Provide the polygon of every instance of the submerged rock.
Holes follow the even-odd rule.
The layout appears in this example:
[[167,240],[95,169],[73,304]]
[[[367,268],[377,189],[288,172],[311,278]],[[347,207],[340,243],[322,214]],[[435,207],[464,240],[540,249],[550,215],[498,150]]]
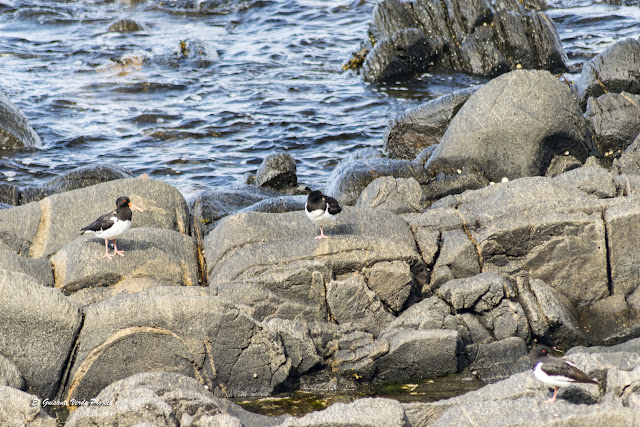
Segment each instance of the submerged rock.
[[4,93],[0,92],[0,149],[14,149],[39,147],[43,144],[40,138],[31,126],[27,118],[24,114]]

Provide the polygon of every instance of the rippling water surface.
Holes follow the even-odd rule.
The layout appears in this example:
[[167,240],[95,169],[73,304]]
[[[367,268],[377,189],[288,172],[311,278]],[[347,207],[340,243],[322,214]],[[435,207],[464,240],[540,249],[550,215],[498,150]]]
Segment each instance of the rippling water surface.
[[[22,186],[39,184],[75,168],[100,161],[124,166],[137,174],[146,173],[177,186],[187,198],[202,189],[239,182],[247,172],[255,172],[266,155],[279,150],[288,152],[297,160],[299,181],[315,186],[323,186],[329,173],[342,157],[360,147],[381,147],[384,128],[396,114],[438,96],[485,80],[470,75],[429,73],[411,82],[396,82],[383,86],[366,85],[358,75],[340,69],[364,37],[376,1],[342,0],[256,0],[102,1],[0,0],[0,88],[22,109],[45,144],[39,149],[0,152],[0,181]],[[618,40],[640,33],[640,8],[601,4],[588,1],[554,1],[548,15],[554,20],[571,61],[576,66]],[[142,31],[131,33],[108,32],[110,24],[127,17],[146,27]],[[181,56],[181,46],[194,47],[195,55]]]

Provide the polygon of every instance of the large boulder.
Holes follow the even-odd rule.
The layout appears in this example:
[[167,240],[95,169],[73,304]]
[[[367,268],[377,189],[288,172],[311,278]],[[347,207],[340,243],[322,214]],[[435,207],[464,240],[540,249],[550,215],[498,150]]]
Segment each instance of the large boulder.
[[24,114],[4,93],[0,92],[0,149],[15,149],[35,147],[39,147],[43,144],[40,138],[31,126],[27,118]]
[[596,98],[592,97],[588,99],[585,115],[590,122],[596,147],[603,153],[609,157],[619,156],[634,140],[640,133],[640,96],[624,92],[620,93],[608,93]]
[[272,188],[278,190],[297,185],[296,165],[295,161],[291,155],[284,153],[278,153],[267,156],[262,163],[256,175],[255,181],[258,186]]
[[427,162],[426,168],[434,173],[443,169],[458,169],[473,163],[492,181],[499,182],[505,177],[509,179],[530,176],[543,175],[555,156],[564,156],[566,152],[583,162],[596,151],[588,135],[588,128],[575,98],[568,87],[546,71],[535,71],[517,70],[496,78],[479,89],[464,105],[453,119],[441,142]]
[[37,396],[29,394],[11,387],[0,385],[0,401],[3,403],[0,406],[0,424],[7,426],[17,426],[42,427],[55,427],[58,425],[57,421],[46,413],[43,409],[40,400]]
[[398,214],[419,212],[423,210],[423,193],[420,184],[413,178],[404,178],[382,177],[376,179],[370,183],[360,195],[354,206],[361,208],[378,209],[391,212]]
[[25,274],[0,269],[0,298],[2,305],[0,312],[0,353],[14,364],[24,378],[26,385],[25,391],[46,398],[53,398],[58,390],[74,342],[82,321],[82,317],[78,306],[69,301],[59,290],[46,287]]
[[155,287],[139,293],[123,296],[86,307],[83,326],[76,342],[75,356],[70,367],[69,378],[64,391],[65,399],[88,399],[97,396],[103,388],[116,381],[137,373],[156,371],[173,372],[199,379],[216,395],[224,397],[269,394],[288,377],[292,365],[278,337],[232,304],[218,297],[208,295],[207,288]]
[[433,65],[480,75],[494,76],[518,68],[544,69],[553,72],[560,72],[566,69],[568,61],[552,22],[541,12],[529,11],[517,3],[501,2],[493,4],[485,0],[475,0],[471,2],[448,0],[443,2],[432,0],[415,0],[408,2],[397,0],[384,0],[375,7],[367,38],[362,44],[361,52],[368,52],[363,64],[363,74],[365,79],[373,82],[412,75],[423,72]]
[[580,77],[575,81],[574,87],[581,105],[584,107],[590,97],[598,97],[606,93],[616,93],[627,92],[633,94],[640,94],[640,41],[630,38],[618,42],[603,51],[583,65]]
[[52,263],[46,258],[30,258],[18,255],[9,250],[0,250],[0,269],[27,274],[33,278],[36,282],[46,286],[53,286],[54,282]]
[[18,254],[36,258],[52,255],[65,245],[80,237],[80,228],[94,221],[97,217],[114,209],[115,201],[119,196],[128,195],[134,204],[142,208],[144,212],[136,212],[133,217],[132,227],[152,227],[172,230],[186,234],[189,226],[188,218],[189,214],[185,200],[176,188],[160,181],[143,178],[134,178],[112,181],[88,187],[53,195],[39,201],[9,209],[0,210],[0,249],[5,248]]

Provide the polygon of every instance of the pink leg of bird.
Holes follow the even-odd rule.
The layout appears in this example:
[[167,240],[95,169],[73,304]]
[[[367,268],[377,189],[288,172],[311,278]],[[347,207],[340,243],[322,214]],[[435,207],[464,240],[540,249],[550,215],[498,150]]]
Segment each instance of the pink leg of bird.
[[105,255],[101,258],[107,258],[111,259],[112,257],[113,256],[109,254],[108,247],[108,241],[109,240],[105,239]]
[[325,239],[328,237],[324,235],[323,231],[323,227],[322,226],[320,227],[321,233],[319,236],[316,236],[316,239]]
[[557,395],[558,391],[558,387],[555,387],[553,397],[545,401],[545,403],[551,403],[555,402]]
[[114,255],[118,254],[119,255],[124,256],[124,251],[119,251],[117,248],[116,244],[116,240],[115,239],[113,240],[114,244]]

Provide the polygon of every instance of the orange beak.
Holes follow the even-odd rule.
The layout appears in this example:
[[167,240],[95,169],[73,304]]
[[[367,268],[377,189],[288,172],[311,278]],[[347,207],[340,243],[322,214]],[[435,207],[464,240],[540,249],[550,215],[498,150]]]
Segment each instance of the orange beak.
[[132,209],[136,210],[140,212],[142,212],[144,211],[140,208],[136,206],[131,203],[130,202],[128,206]]

